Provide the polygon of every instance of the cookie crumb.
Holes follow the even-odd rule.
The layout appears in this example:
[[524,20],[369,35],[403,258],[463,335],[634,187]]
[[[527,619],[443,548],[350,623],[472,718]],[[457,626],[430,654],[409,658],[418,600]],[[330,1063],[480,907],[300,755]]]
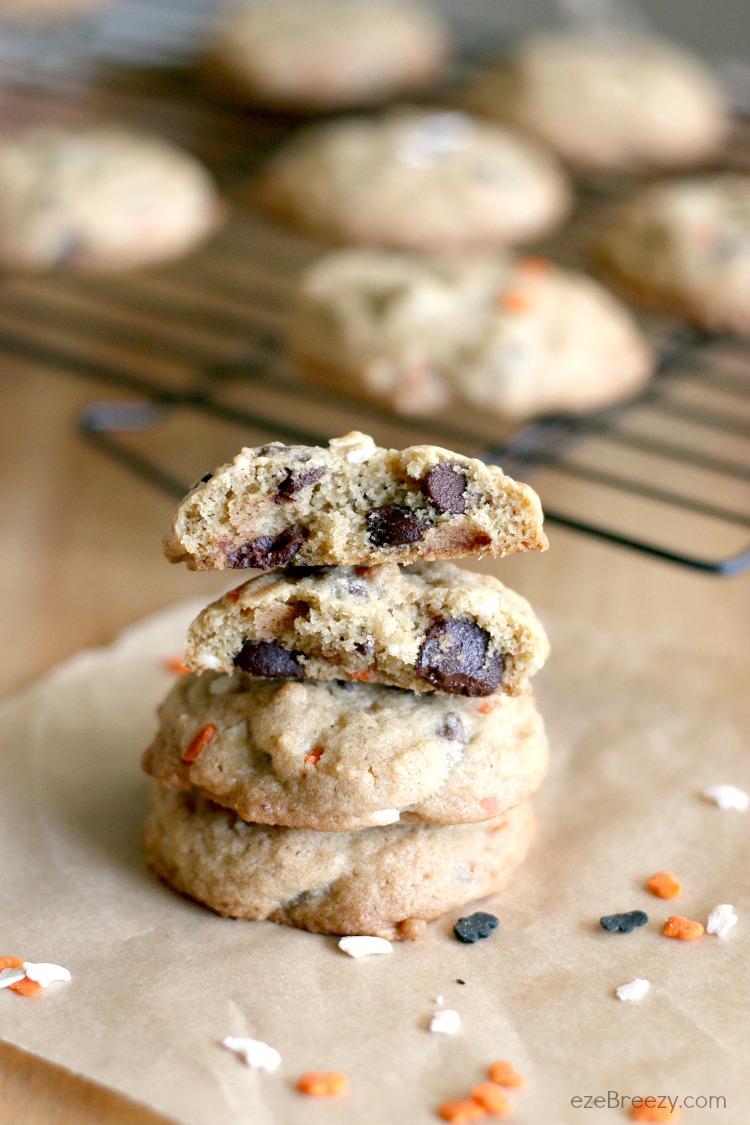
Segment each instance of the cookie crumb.
[[470,944],[489,937],[493,931],[499,926],[499,919],[490,913],[482,912],[476,912],[471,915],[460,919],[453,927],[453,933],[459,941]]
[[338,948],[355,959],[377,954],[393,953],[393,948],[391,942],[384,938],[373,936],[344,936],[338,943]]
[[683,916],[677,915],[669,917],[665,922],[662,931],[665,936],[681,940],[694,940],[701,937],[704,932],[704,927],[700,923],[690,920]]
[[650,892],[658,897],[665,899],[669,899],[674,898],[680,895],[682,891],[682,886],[675,876],[670,871],[659,871],[650,877],[646,883],[646,887]]
[[430,1032],[439,1034],[454,1035],[460,1030],[461,1024],[461,1018],[457,1011],[450,1009],[443,1009],[433,1015],[429,1025]]
[[746,811],[750,802],[750,797],[747,792],[735,786],[727,784],[716,784],[705,789],[703,793],[704,798],[713,802],[722,810]]
[[281,1057],[278,1051],[271,1047],[265,1042],[245,1037],[236,1037],[228,1036],[222,1040],[222,1046],[231,1051],[241,1059],[248,1067],[274,1072],[279,1066],[281,1062]]
[[730,904],[722,904],[715,907],[709,914],[706,927],[706,932],[724,938],[738,921],[738,917],[734,912],[734,907]]
[[617,997],[622,1001],[636,1001],[642,999],[646,994],[650,987],[650,981],[640,978],[636,978],[630,982],[617,987],[616,992]]

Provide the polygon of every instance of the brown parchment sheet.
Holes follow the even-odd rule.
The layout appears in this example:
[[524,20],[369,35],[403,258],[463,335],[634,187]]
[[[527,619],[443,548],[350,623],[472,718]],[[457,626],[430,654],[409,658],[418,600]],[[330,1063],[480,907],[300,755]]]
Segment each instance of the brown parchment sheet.
[[[528,1079],[528,1088],[514,1096],[518,1125],[588,1125],[629,1120],[627,1108],[586,1105],[585,1098],[644,1095],[726,1098],[726,1108],[683,1109],[684,1124],[745,1125],[750,1119],[748,813],[723,812],[700,797],[704,787],[721,781],[750,789],[750,665],[653,649],[646,640],[590,632],[561,620],[547,621],[554,652],[535,689],[554,747],[552,775],[535,801],[540,829],[530,858],[504,893],[482,904],[500,915],[501,926],[488,941],[462,946],[450,931],[461,910],[431,925],[424,940],[396,945],[392,955],[355,961],[337,950],[336,940],[279,927],[220,919],[159,883],[144,866],[140,842],[148,788],[138,760],[154,729],[153,709],[171,684],[162,660],[182,650],[185,628],[200,605],[180,605],[133,628],[109,648],[81,654],[1,708],[2,953],[63,964],[73,977],[30,999],[0,991],[0,1034],[8,1041],[129,1094],[188,1125],[301,1125],[324,1121],[360,1125],[434,1122],[441,1101],[464,1096],[495,1058],[510,1058]],[[741,919],[728,936],[681,943],[661,936],[661,923],[673,912],[705,922],[709,909],[728,901]],[[277,1073],[254,1072],[218,1044],[227,1035],[247,1035],[270,1042],[283,1056]],[[352,1083],[347,1099],[321,1104],[294,1091],[302,1071],[343,1069]],[[663,867],[677,873],[686,887],[681,899],[665,903],[644,891],[644,879]],[[650,924],[632,934],[606,934],[597,923],[601,914],[646,909]],[[438,994],[463,1017],[455,1038],[428,1033]],[[651,981],[650,993],[637,1004],[617,1000],[613,989],[637,976]]]

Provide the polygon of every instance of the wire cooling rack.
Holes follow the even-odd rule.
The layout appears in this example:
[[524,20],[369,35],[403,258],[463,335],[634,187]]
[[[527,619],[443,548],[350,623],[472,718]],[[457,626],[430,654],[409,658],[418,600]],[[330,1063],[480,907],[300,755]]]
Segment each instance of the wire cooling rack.
[[[314,444],[354,428],[370,431],[382,445],[430,441],[500,464],[513,475],[530,481],[541,495],[548,521],[672,562],[714,574],[732,575],[750,566],[750,346],[736,339],[700,334],[679,323],[647,318],[642,322],[659,355],[658,374],[646,392],[630,403],[583,418],[549,417],[513,433],[468,411],[416,421],[302,383],[284,357],[284,342],[297,275],[321,247],[265,221],[241,203],[245,185],[265,153],[298,123],[289,117],[249,112],[224,101],[191,66],[184,16],[192,36],[204,26],[207,5],[198,0],[147,5],[146,26],[141,19],[143,5],[131,0],[109,24],[84,23],[81,36],[55,42],[55,65],[16,68],[0,87],[0,123],[115,121],[162,133],[191,150],[208,164],[234,205],[228,225],[205,247],[182,262],[105,279],[60,275],[0,278],[0,353],[63,376],[93,380],[119,398],[90,406],[81,420],[81,432],[98,450],[177,498],[204,472],[229,459],[239,447],[277,439]],[[582,264],[581,250],[592,237],[607,202],[630,185],[604,179],[583,186],[578,213],[563,235],[541,249],[566,264]],[[750,170],[750,129],[739,123],[723,164]]]

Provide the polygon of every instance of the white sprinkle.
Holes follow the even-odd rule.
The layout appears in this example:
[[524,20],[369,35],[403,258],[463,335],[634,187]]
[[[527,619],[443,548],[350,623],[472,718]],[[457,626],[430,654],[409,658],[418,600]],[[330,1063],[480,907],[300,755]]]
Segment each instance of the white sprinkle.
[[0,972],[0,989],[9,987],[17,983],[25,978],[25,971],[21,968],[6,968]]
[[347,936],[340,939],[338,946],[341,950],[356,959],[375,954],[391,953],[393,949],[391,942],[386,939],[373,936]]
[[727,810],[746,811],[750,802],[750,797],[747,792],[735,786],[726,784],[716,784],[704,790],[703,796],[708,800],[715,802],[720,809]]
[[382,809],[371,813],[369,818],[372,825],[377,826],[383,826],[394,823],[400,820],[400,813],[398,809]]
[[279,1052],[264,1042],[250,1038],[228,1036],[222,1042],[222,1046],[236,1054],[240,1058],[251,1068],[273,1072],[280,1066],[281,1058]]
[[436,1033],[450,1035],[455,1035],[459,1030],[461,1026],[461,1020],[458,1012],[451,1009],[444,1009],[434,1014],[430,1022],[429,1029],[432,1033]]
[[616,992],[617,997],[623,1001],[636,1001],[642,999],[648,991],[650,987],[650,981],[643,979],[637,978],[632,981],[617,987]]
[[221,661],[215,655],[208,653],[198,653],[196,659],[196,664],[199,666],[200,670],[220,670],[221,666]]
[[434,1002],[439,1005],[442,1005],[444,1002],[444,996],[440,995],[435,998]]
[[65,968],[56,964],[46,963],[37,963],[23,962],[23,968],[27,978],[38,983],[44,988],[55,982],[67,982],[71,980],[71,973]]
[[734,907],[730,904],[722,904],[715,907],[710,913],[708,917],[706,929],[707,933],[714,934],[719,937],[725,937],[738,921],[738,917],[734,912]]

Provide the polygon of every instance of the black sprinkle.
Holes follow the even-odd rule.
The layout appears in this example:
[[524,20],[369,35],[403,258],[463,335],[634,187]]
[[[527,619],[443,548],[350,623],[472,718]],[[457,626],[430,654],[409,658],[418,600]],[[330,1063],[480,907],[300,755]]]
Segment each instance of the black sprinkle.
[[648,921],[648,917],[646,913],[640,910],[635,910],[629,912],[600,917],[600,923],[603,928],[609,932],[623,932],[628,933],[641,926],[645,925]]
[[484,912],[477,912],[467,917],[462,918],[454,925],[453,930],[454,934],[459,941],[470,944],[490,936],[493,930],[499,926],[499,919],[494,915]]
[[460,985],[465,985],[466,981],[462,979],[458,978],[456,978],[456,983]]

